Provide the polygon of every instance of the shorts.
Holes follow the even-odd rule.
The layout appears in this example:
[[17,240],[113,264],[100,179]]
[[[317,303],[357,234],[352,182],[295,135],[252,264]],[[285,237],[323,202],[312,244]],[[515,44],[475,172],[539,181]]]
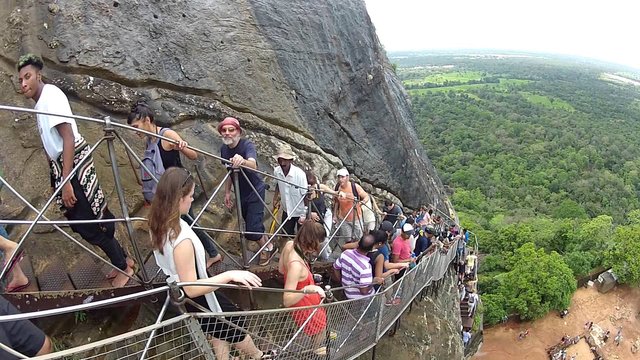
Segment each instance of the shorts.
[[[225,316],[224,321],[218,317],[198,318],[202,329],[205,334],[213,337],[233,344],[244,341],[246,337],[246,331],[245,327],[246,321],[246,317],[242,316]],[[221,294],[215,294],[216,297],[223,312],[235,312],[242,311],[225,296]],[[205,296],[200,296],[191,300],[205,308],[209,308]],[[200,310],[187,303],[186,307],[189,312],[200,312]],[[227,321],[237,326],[233,326],[225,321]]]
[[[41,330],[28,320],[20,320],[0,323],[0,342],[21,353],[28,357],[34,357],[42,348],[46,339],[46,335]],[[0,315],[11,315],[20,313],[8,300],[0,296]],[[0,349],[0,359],[18,359]]]

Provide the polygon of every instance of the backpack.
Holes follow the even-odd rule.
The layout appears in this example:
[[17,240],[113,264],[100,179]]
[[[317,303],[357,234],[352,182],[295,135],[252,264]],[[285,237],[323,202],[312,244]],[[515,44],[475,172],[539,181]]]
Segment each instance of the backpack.
[[[165,171],[158,144],[159,142],[157,138],[147,139],[146,147],[144,155],[141,162],[150,170],[151,174],[142,167],[141,168],[142,191],[145,201],[151,202],[156,191],[157,183],[151,175],[152,173],[158,181],[159,179]],[[158,134],[162,137],[168,128],[161,128]]]
[[[356,182],[351,181],[350,180],[352,193],[356,202],[359,201],[359,198],[355,183]],[[335,186],[334,191],[339,191],[340,185],[339,181]]]

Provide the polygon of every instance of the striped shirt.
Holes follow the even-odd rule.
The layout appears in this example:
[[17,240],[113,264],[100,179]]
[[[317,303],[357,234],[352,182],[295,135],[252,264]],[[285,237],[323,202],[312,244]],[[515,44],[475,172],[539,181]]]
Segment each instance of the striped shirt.
[[[334,264],[334,268],[341,271],[342,286],[365,285],[372,284],[373,280],[372,273],[372,269],[367,255],[360,254],[356,249],[350,249],[344,251]],[[352,299],[360,298],[372,293],[374,288],[371,288],[368,294],[362,294],[359,288],[347,288],[344,291],[347,298]]]

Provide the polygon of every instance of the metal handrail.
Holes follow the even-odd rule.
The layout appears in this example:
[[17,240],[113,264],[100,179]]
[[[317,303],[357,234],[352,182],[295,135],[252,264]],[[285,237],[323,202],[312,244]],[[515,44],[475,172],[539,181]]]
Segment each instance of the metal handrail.
[[[407,293],[403,292],[403,302],[400,307],[387,309],[383,306],[386,296],[394,291],[394,287],[400,285],[401,280],[396,281],[393,285],[383,290],[360,299],[353,299],[306,307],[217,313],[194,313],[182,315],[162,321],[163,311],[154,324],[106,339],[40,357],[38,359],[48,359],[65,357],[86,352],[95,355],[98,348],[110,349],[120,343],[125,345],[136,336],[141,347],[132,348],[133,354],[147,354],[158,330],[185,322],[192,318],[199,319],[215,319],[254,337],[283,351],[287,351],[296,338],[301,335],[301,330],[321,307],[328,312],[332,309],[346,309],[352,304],[367,304],[351,316],[356,323],[349,323],[347,327],[341,327],[345,332],[336,341],[337,348],[329,358],[351,359],[373,347],[386,332],[406,310],[414,299],[421,293],[423,289],[444,276],[450,270],[449,265],[455,257],[455,243],[444,253],[436,252],[431,254],[411,270],[407,270],[404,278],[413,280],[407,288],[410,292],[408,297],[404,297]],[[280,318],[283,313],[292,314],[303,309],[312,309],[306,320],[294,333],[278,342],[256,333],[252,329],[239,327],[227,320],[235,316],[266,321],[272,316]],[[137,296],[147,296],[170,290],[167,285],[157,289],[97,302],[40,313],[0,316],[0,322],[21,320],[101,307],[106,304],[113,304],[130,300]],[[362,338],[361,332],[366,330],[362,327],[367,319],[373,320],[375,325],[375,336],[367,336],[368,340],[355,348],[346,340]],[[185,282],[177,284],[182,287],[196,285],[242,288],[242,286],[227,284],[208,284]],[[376,301],[381,301],[380,308],[374,313],[375,319],[363,316]],[[272,291],[284,292],[284,289],[268,289]],[[437,273],[430,272],[429,269],[436,269]],[[192,341],[198,341],[192,333]],[[158,335],[163,339],[167,335]]]
[[[60,116],[104,124],[105,136],[98,141],[91,151],[95,151],[102,142],[106,141],[108,146],[120,202],[124,218],[110,220],[80,221],[51,221],[45,217],[44,213],[65,184],[72,176],[66,178],[61,186],[56,189],[54,193],[42,209],[37,209],[30,204],[0,176],[0,180],[26,204],[29,208],[37,213],[37,218],[33,221],[10,220],[5,222],[16,224],[30,224],[29,228],[18,244],[19,248],[36,225],[51,225],[95,257],[113,267],[110,263],[89,249],[58,226],[64,224],[110,222],[114,223],[125,222],[134,251],[137,260],[142,264],[142,259],[132,235],[131,221],[144,221],[145,218],[129,217],[127,206],[124,200],[122,189],[117,173],[113,140],[117,139],[123,144],[128,155],[132,155],[139,165],[146,168],[140,159],[126,141],[113,129],[118,128],[133,131],[170,142],[177,143],[172,139],[116,122],[112,122],[108,117],[103,120],[74,115],[71,116],[1,105],[0,110],[20,111],[30,113]],[[438,264],[442,267],[444,258],[440,252],[434,252],[422,256],[423,260],[414,268],[406,271],[405,277],[394,282],[392,286],[376,294],[371,294],[364,298],[371,300],[366,309],[370,307],[374,299],[384,300],[383,296],[393,293],[396,285],[394,296],[402,290],[403,280],[420,275],[429,275],[428,279],[421,279],[407,285],[405,289],[412,289],[412,299],[417,296],[416,289],[423,289],[434,281],[434,274],[427,274],[427,266]],[[0,322],[37,318],[102,307],[120,303],[126,301],[169,291],[169,286],[162,287],[143,291],[121,297],[57,309],[14,315],[0,316]],[[253,291],[261,291],[283,293],[287,292],[304,293],[300,290],[291,290],[259,287],[250,289],[246,287],[232,284],[206,284],[199,282],[182,282],[178,286],[212,286],[220,288],[226,288],[248,290],[250,295]],[[244,166],[241,166],[235,173],[235,182],[241,172],[249,183],[253,191],[258,193],[247,177],[246,171],[252,171],[256,173],[288,184],[299,189],[304,188],[298,185],[276,177],[271,174]],[[207,231],[218,231],[222,230],[197,226],[196,223],[213,200],[225,182],[229,180],[230,170],[212,195],[208,197],[205,207],[198,213],[191,226],[196,229],[201,229]],[[391,324],[382,323],[382,312],[377,312],[378,319],[376,327],[377,331],[375,341],[368,345],[367,349],[373,346]],[[361,200],[353,200],[353,204],[344,219],[336,226],[336,230],[330,237],[325,247],[335,238],[338,231]],[[245,316],[296,311],[291,309],[273,309],[247,312],[240,312]],[[242,227],[242,220],[238,187],[236,182],[236,203],[238,214],[239,234],[249,234]],[[315,309],[322,307],[329,308],[337,306],[347,306],[360,300],[354,299],[308,307]],[[187,148],[205,156],[218,160],[223,164],[230,164],[230,161],[214,154],[189,146]],[[144,352],[148,349],[156,329],[168,321],[162,321],[162,312],[155,325],[147,328],[153,329],[152,334],[146,344]],[[268,208],[267,204],[261,199],[264,207],[280,226],[274,234],[268,234],[272,238],[263,246],[264,250],[283,226]],[[308,187],[307,191],[313,190],[321,194],[328,194],[335,195],[335,191],[330,192]],[[452,246],[444,256],[448,259],[447,266],[452,259]],[[142,271],[142,279],[144,283],[150,282],[143,266]],[[351,335],[363,319],[364,312],[349,333]],[[398,318],[410,304],[406,303],[394,318]],[[245,254],[245,239],[242,235],[243,258]],[[433,207],[448,219],[455,223],[451,218],[435,207]],[[0,272],[0,277],[6,273],[7,266]],[[207,313],[213,316],[221,316],[219,313]],[[74,167],[72,174],[79,168],[80,164]],[[344,346],[346,340],[339,346],[338,351]],[[223,316],[230,316],[234,313],[225,313]],[[337,291],[345,287],[328,290]],[[302,199],[295,207],[301,206]],[[244,264],[246,267],[248,263],[246,257]],[[352,221],[356,222],[356,215]],[[135,333],[141,333],[138,329]],[[259,255],[255,254],[252,259]],[[444,275],[439,273],[440,278]],[[295,339],[291,339],[290,343]]]
[[[113,121],[108,117],[104,119],[98,119],[84,116],[74,115],[65,115],[49,112],[10,106],[0,105],[0,110],[5,110],[65,117],[102,124],[105,126],[105,132],[109,137],[106,135],[93,147],[92,152],[96,149],[100,143],[106,140],[109,147],[109,151],[110,157],[114,157],[114,149],[112,143],[114,136],[123,144],[128,155],[133,157],[140,167],[147,168],[128,143],[113,128],[119,128],[135,132],[176,144],[178,142],[165,136]],[[115,223],[125,221],[136,259],[140,263],[142,259],[137,246],[133,240],[132,229],[130,222],[139,220],[139,218],[128,218],[128,212],[126,203],[123,200],[119,176],[115,176],[116,185],[122,210],[125,215],[125,219],[116,219]],[[244,166],[240,166],[239,169],[243,176],[248,180],[245,170],[249,170],[280,182],[288,184],[296,188],[301,189],[299,185],[277,177],[271,174]],[[188,145],[187,148],[204,155],[220,161],[224,164],[232,164],[229,160],[208,152]],[[225,180],[223,180],[216,190],[208,200],[206,205],[200,212],[190,227],[196,227],[198,220],[211,202],[223,184]],[[68,176],[65,181],[54,193],[43,210],[39,211],[38,219],[59,192],[62,186],[68,181],[71,176]],[[307,187],[306,191],[314,191],[324,194],[330,194],[335,195],[335,191],[325,191],[315,188]],[[268,208],[267,204],[261,199],[263,205],[274,219],[280,225],[277,232],[283,227],[280,222]],[[22,243],[32,230],[34,222],[28,222],[31,224],[30,228],[23,236],[21,240],[18,244],[18,249]],[[142,273],[143,282],[147,283],[151,281],[146,274],[146,270],[143,266],[140,270]],[[241,238],[243,257],[246,253],[246,241],[243,235]],[[244,259],[244,266],[246,266],[258,256],[257,252],[251,259]],[[270,235],[270,239],[260,250],[264,249],[272,242],[274,235]],[[242,235],[247,234],[242,227],[241,221],[239,221],[239,231]],[[240,211],[241,203],[237,197],[236,205]],[[1,273],[0,271],[0,278],[5,274],[7,267],[6,265]],[[55,224],[70,224],[74,222],[67,222],[61,221]],[[153,180],[157,180],[153,174],[153,172],[149,172]],[[249,182],[253,191],[257,193],[253,185]],[[117,171],[114,164],[112,164],[113,172]],[[339,228],[345,222],[342,222],[336,227]],[[53,224],[55,223],[42,222],[42,224]],[[331,239],[335,238],[335,232],[331,237]],[[119,271],[124,274],[123,270],[117,269]],[[357,200],[353,199],[355,205]],[[324,247],[328,246],[329,241]]]
[[[152,289],[138,292],[108,299],[82,304],[74,305],[66,307],[32,312],[9,315],[0,315],[0,323],[11,321],[24,320],[29,320],[33,319],[59,315],[105,307],[122,303],[141,298],[169,291],[171,286],[165,285]],[[189,282],[179,282],[175,284],[180,288],[187,286],[191,286],[214,287],[224,289],[229,289],[251,291],[257,291],[277,293],[289,293],[310,294],[314,292],[308,291],[281,288],[259,287],[253,287],[242,285],[225,283],[227,284],[210,283],[199,281],[193,281]],[[333,292],[350,288],[357,288],[368,287],[372,285],[351,285],[331,288],[329,290]],[[437,252],[431,252],[424,257],[429,258],[439,253]],[[392,283],[391,287],[402,282],[404,277]],[[342,300],[341,302],[346,303],[353,300]],[[409,272],[414,271],[418,267],[406,271]],[[374,296],[377,294],[371,294],[366,297]],[[273,310],[258,310],[263,312]],[[224,314],[232,314],[229,311]],[[277,311],[282,309],[273,309]],[[249,313],[245,311],[241,313]]]

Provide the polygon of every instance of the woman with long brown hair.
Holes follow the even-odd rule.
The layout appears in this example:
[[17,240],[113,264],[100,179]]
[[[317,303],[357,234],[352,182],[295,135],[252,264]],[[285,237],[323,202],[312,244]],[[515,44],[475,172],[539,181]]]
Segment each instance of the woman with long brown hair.
[[[317,254],[320,249],[320,243],[324,240],[326,232],[322,224],[312,220],[307,220],[299,230],[295,238],[284,245],[279,262],[279,271],[285,276],[285,290],[301,290],[305,293],[284,292],[283,303],[285,307],[302,307],[319,305],[325,296],[323,289],[315,284],[307,259]],[[304,327],[303,332],[312,338],[315,353],[323,356],[327,349],[320,347],[323,338],[322,334],[326,327],[326,313],[324,308],[311,308],[292,312],[293,318],[297,325],[301,326],[310,318],[309,322]]]
[[[204,284],[223,284],[234,282],[250,287],[261,287],[261,279],[248,271],[232,270],[209,278],[206,270],[205,249],[192,229],[180,216],[188,212],[192,202],[195,184],[191,175],[186,169],[174,167],[166,170],[159,180],[149,216],[149,228],[156,261],[168,277],[167,282],[200,282]],[[210,338],[216,357],[220,359],[228,359],[230,355],[230,344],[252,359],[273,359],[273,353],[266,353],[259,350],[244,329],[245,319],[241,316],[227,316],[224,322],[213,319],[201,322],[202,329]],[[240,311],[235,304],[221,294],[215,295],[216,286],[186,286],[182,289],[188,297],[199,305],[215,313]],[[195,308],[187,304],[188,311],[199,311]]]

